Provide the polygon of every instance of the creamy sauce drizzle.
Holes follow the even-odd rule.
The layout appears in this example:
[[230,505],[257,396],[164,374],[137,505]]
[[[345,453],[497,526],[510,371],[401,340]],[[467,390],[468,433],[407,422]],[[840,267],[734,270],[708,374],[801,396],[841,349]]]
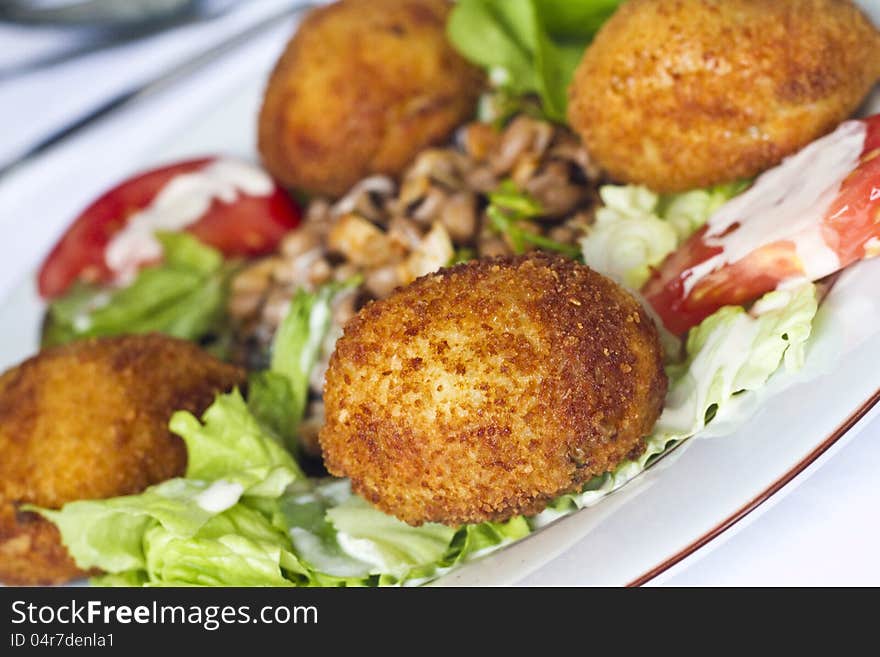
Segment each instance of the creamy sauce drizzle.
[[856,167],[862,154],[867,128],[862,121],[846,121],[831,134],[814,142],[759,177],[750,189],[726,203],[709,220],[705,240],[708,245],[721,247],[723,251],[683,273],[683,290],[687,296],[702,278],[728,264],[735,263],[756,250],[777,242],[788,241],[794,244],[806,279],[815,280],[836,271],[841,265],[837,254],[825,241],[822,234],[823,221],[838,192],[843,181]]
[[240,498],[245,488],[240,484],[233,482],[228,482],[222,479],[217,481],[196,496],[195,500],[199,507],[210,513],[220,513],[230,508],[236,504]]
[[344,552],[361,562],[374,566],[378,572],[385,572],[395,574],[382,553],[378,548],[374,542],[368,539],[356,538],[342,531],[337,531],[336,539],[339,545]]
[[140,265],[161,258],[163,249],[155,236],[156,231],[180,231],[197,222],[209,209],[215,200],[228,204],[236,202],[241,195],[261,197],[271,195],[274,190],[274,184],[270,176],[256,166],[242,161],[230,159],[219,159],[197,171],[176,176],[163,187],[149,206],[132,216],[124,228],[113,237],[105,251],[105,262],[116,275],[116,283],[122,285],[132,281]]

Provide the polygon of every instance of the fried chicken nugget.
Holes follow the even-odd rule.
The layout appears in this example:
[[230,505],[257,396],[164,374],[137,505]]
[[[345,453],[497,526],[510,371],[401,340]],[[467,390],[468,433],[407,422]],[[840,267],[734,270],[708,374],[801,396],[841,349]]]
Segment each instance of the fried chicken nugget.
[[757,175],[829,131],[854,112],[880,75],[880,34],[850,0],[675,0],[632,0],[624,4],[603,27],[586,52],[570,88],[569,119],[596,161],[615,178],[623,182],[644,184],[659,192],[681,191]]
[[367,305],[346,327],[330,363],[324,392],[326,422],[319,436],[327,468],[335,475],[351,477],[353,489],[381,509],[414,526],[428,521],[454,525],[486,521],[502,521],[516,515],[540,513],[550,500],[615,467],[622,459],[639,454],[662,408],[667,385],[656,328],[637,302],[619,286],[587,267],[561,257],[532,255],[505,259],[475,261],[423,277],[384,300]]
[[477,99],[483,85],[483,74],[459,56],[445,38],[445,24],[451,5],[447,0],[344,0],[311,12],[286,48],[269,80],[259,119],[259,149],[267,170],[288,186],[331,197],[340,196],[363,177],[373,174],[397,175],[423,147],[444,141],[457,126],[474,113]]
[[0,375],[0,580],[14,584],[60,583],[82,575],[62,544],[56,526],[35,513],[19,511],[19,506],[27,503],[55,509],[73,500],[96,499],[138,493],[148,486],[184,473],[187,454],[183,440],[169,432],[168,421],[175,410],[186,410],[201,414],[218,393],[244,382],[244,371],[216,360],[191,343],[159,335],[143,335],[88,340],[45,351]]

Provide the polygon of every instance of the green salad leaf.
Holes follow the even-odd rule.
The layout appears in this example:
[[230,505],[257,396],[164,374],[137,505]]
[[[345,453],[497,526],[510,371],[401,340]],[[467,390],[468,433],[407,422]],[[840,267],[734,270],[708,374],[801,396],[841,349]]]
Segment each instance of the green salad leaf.
[[535,93],[541,98],[543,110],[547,117],[558,122],[565,122],[567,103],[567,90],[585,49],[604,21],[616,10],[621,0],[459,0],[450,16],[447,30],[451,42],[467,59],[488,70],[493,84],[515,95]]
[[644,187],[632,186],[608,186],[600,187],[600,196],[604,204],[596,213],[595,221],[589,228],[581,243],[584,261],[592,268],[633,289],[638,289],[650,276],[651,267],[659,265],[678,245],[678,237],[674,226],[656,214],[658,196]]
[[160,524],[177,536],[192,537],[216,513],[205,509],[199,503],[199,498],[209,487],[209,483],[176,478],[148,488],[141,494],[101,500],[87,500],[68,503],[59,510],[33,509],[55,523],[69,552],[79,566],[85,569],[99,568],[110,573],[119,573],[130,570],[143,570],[146,566],[143,539],[148,529]]
[[621,0],[539,0],[538,7],[543,21],[549,33],[560,39],[584,39],[592,37],[621,4]]
[[447,27],[448,35],[452,43],[461,54],[473,62],[489,70],[495,77],[504,76],[501,85],[516,93],[526,93],[538,90],[539,82],[530,45],[534,40],[535,23],[532,17],[531,1],[514,0],[510,1],[476,0],[464,0],[457,3],[450,15]]
[[356,277],[343,283],[327,283],[312,293],[300,288],[291,300],[290,307],[273,339],[271,361],[269,370],[253,373],[249,378],[248,404],[253,414],[294,453],[298,451],[297,432],[307,407],[310,376],[319,359],[331,328],[333,303],[339,296],[356,289],[362,280]]
[[316,486],[314,490],[288,497],[281,504],[296,551],[314,571],[319,581],[361,585],[377,583],[380,577],[387,583],[398,583],[406,580],[415,569],[435,571],[437,562],[445,555],[456,532],[454,528],[429,523],[418,527],[412,527],[376,509],[351,493],[348,480],[329,480]]
[[178,536],[159,525],[151,527],[143,537],[147,559],[146,569],[152,585],[175,586],[188,585],[213,586],[296,586],[296,576],[305,572],[290,550],[290,542],[283,532],[271,525],[261,513],[243,504],[237,504],[226,511],[213,517],[194,536],[184,537]]
[[[221,513],[212,516],[193,533],[182,534],[171,530],[161,524],[153,523],[138,537],[143,556],[142,563],[131,569],[107,573],[93,578],[91,584],[101,586],[293,586],[306,580],[305,570],[291,551],[288,539],[259,512],[240,502]],[[107,569],[106,562],[98,565]]]
[[559,242],[529,230],[528,224],[542,215],[544,211],[539,202],[528,194],[517,189],[513,181],[508,180],[502,183],[497,190],[489,194],[489,204],[486,209],[486,214],[496,232],[508,238],[515,253],[524,253],[528,245],[535,246],[543,250],[558,252],[573,258],[579,258],[581,254],[578,246]]
[[161,264],[141,270],[129,286],[116,290],[81,283],[49,306],[42,342],[44,347],[62,344],[81,338],[153,332],[160,332],[184,339],[198,340],[222,330],[224,310],[232,267],[224,262],[222,254],[187,233],[159,233],[155,235],[162,245],[165,258]]
[[672,380],[665,406],[654,432],[660,441],[694,434],[725,413],[728,402],[738,393],[760,389],[782,363],[790,371],[799,369],[804,361],[806,344],[811,333],[813,319],[819,307],[815,285],[808,283],[790,290],[777,290],[764,295],[748,312],[740,306],[727,306],[720,309],[689,332],[687,342],[687,360],[670,371]]
[[170,429],[183,438],[187,447],[188,459],[186,478],[205,481],[222,481],[241,488],[241,494],[265,497],[279,497],[292,481],[303,477],[301,470],[289,452],[252,415],[238,390],[219,396],[203,415],[201,422],[189,412],[179,411],[171,417]]
[[297,554],[310,570],[315,583],[326,586],[360,586],[373,583],[372,566],[346,551],[337,539],[337,531],[327,517],[327,511],[337,505],[344,503],[351,496],[350,485],[347,480],[325,480],[299,490],[291,490],[289,494],[279,501],[276,523],[287,529]]
[[684,241],[705,224],[709,217],[725,203],[747,189],[752,182],[749,180],[740,180],[732,182],[719,184],[708,188],[689,191],[684,193],[661,195],[658,200],[656,207],[657,213],[675,229],[679,242]]
[[457,564],[521,538],[531,532],[530,528],[524,517],[517,517],[505,523],[484,523],[456,528],[430,523],[414,528],[374,508],[361,498],[352,494],[348,480],[325,480],[309,490],[293,493],[281,500],[283,521],[289,529],[297,554],[313,571],[316,584],[353,586],[417,584],[436,578]]
[[413,568],[432,565],[443,557],[457,530],[445,525],[428,523],[415,528],[378,510],[359,497],[352,496],[340,504],[327,510],[327,519],[337,531],[337,541],[342,540],[345,551],[372,565],[372,574],[380,574],[401,579],[405,578]]
[[748,182],[737,182],[683,193],[661,196],[644,187],[633,185],[622,186],[608,185],[601,187],[599,191],[603,206],[598,209],[594,222],[580,241],[585,264],[632,289],[638,289],[649,279],[652,268],[657,266],[685,240],[705,224],[709,217],[724,203],[747,188]]
[[305,410],[307,400],[309,377],[320,355],[322,344],[331,326],[333,300],[338,294],[357,287],[361,283],[359,278],[343,283],[332,283],[322,286],[313,294],[300,289],[293,297],[290,308],[273,341],[273,349],[270,370],[284,376],[290,382],[294,403],[295,425],[299,423]]
[[302,415],[294,398],[291,384],[286,376],[270,370],[250,372],[248,379],[248,391],[247,402],[250,412],[260,423],[264,429],[272,433],[287,449],[296,455],[298,447],[296,440],[298,423]]

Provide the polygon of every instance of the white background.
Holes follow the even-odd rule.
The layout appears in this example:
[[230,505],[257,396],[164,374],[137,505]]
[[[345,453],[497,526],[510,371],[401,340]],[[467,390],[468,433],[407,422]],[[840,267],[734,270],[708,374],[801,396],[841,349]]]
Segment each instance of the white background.
[[[666,585],[880,585],[880,488],[876,472],[880,472],[880,420],[875,420],[811,477],[785,497],[761,508],[734,529],[655,582]],[[145,81],[288,4],[279,0],[246,3],[234,14],[19,75],[0,76],[0,166],[14,159],[43,136],[113,95]],[[43,253],[63,226],[63,220],[50,218],[75,212],[78,207],[53,207],[53,187],[34,188],[32,171],[40,166],[51,173],[67,205],[76,197],[82,205],[94,192],[88,189],[76,194],[77,170],[58,151],[0,182],[0,228],[8,237],[0,242],[0,300],[33,265],[33,253]],[[57,30],[20,28],[0,25],[0,72],[74,46],[81,37]],[[162,115],[147,116],[141,136],[94,134],[94,138],[130,140],[134,150],[144,135],[161,134]],[[266,34],[258,48],[262,56],[279,51],[289,31],[283,23]],[[543,577],[555,581],[553,563],[527,578],[530,584],[540,583]],[[102,177],[107,185],[120,177],[109,163]],[[76,162],[76,168],[101,168],[101,162]],[[124,169],[123,159],[108,158]],[[41,206],[47,208],[45,221],[41,221]]]

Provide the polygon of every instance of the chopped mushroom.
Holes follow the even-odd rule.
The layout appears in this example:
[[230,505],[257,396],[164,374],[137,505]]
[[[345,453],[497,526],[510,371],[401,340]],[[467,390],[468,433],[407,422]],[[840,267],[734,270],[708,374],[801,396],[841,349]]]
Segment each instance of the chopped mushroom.
[[346,213],[332,226],[327,239],[327,248],[332,253],[338,254],[356,265],[365,267],[376,266],[386,263],[394,258],[396,251],[390,237],[374,224],[354,213]]
[[[486,216],[487,196],[508,179],[542,205],[542,216],[521,225],[522,229],[565,244],[576,244],[585,226],[591,223],[598,196],[599,172],[575,136],[565,128],[522,115],[512,120],[503,131],[479,121],[460,128],[453,146],[422,150],[397,182],[383,175],[364,178],[339,200],[315,198],[309,203],[302,226],[285,238],[278,253],[243,269],[232,282],[229,309],[234,321],[237,360],[252,364],[266,361],[271,340],[298,288],[313,290],[327,281],[347,282],[360,275],[362,286],[334,307],[333,326],[311,382],[313,399],[319,399],[324,371],[334,343],[345,322],[368,300],[387,297],[393,290],[454,261],[460,252],[482,257],[509,256],[518,248],[535,248],[527,245],[514,245],[508,235],[500,235]],[[311,403],[302,431],[320,426],[312,415],[319,405]]]

